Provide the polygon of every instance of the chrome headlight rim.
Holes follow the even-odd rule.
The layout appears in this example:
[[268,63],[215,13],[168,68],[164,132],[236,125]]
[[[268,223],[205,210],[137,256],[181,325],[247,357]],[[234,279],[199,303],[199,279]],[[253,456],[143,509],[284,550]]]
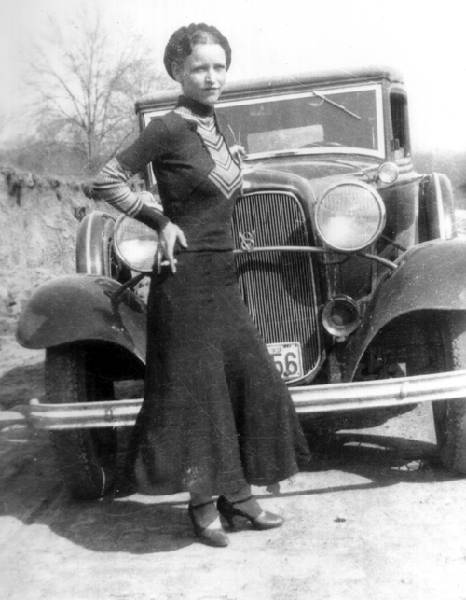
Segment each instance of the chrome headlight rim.
[[[368,248],[379,238],[386,224],[386,208],[382,198],[376,189],[368,184],[360,181],[348,180],[344,180],[327,187],[320,196],[314,208],[314,225],[317,233],[324,246],[339,253],[348,254],[356,253]],[[325,236],[320,225],[318,215],[319,209],[329,193],[340,187],[348,187],[348,186],[362,189],[370,193],[374,200],[379,211],[379,222],[377,227],[372,236],[359,245],[350,248],[345,248],[329,241]]]
[[[157,232],[149,227],[131,217],[124,215],[119,215],[116,220],[113,235],[113,245],[116,257],[126,266],[132,271],[139,273],[149,274],[152,272],[154,264],[156,260],[159,245]],[[152,240],[152,249],[147,251],[147,259],[144,265],[138,264],[134,261],[128,258],[128,255],[122,250],[122,243],[124,240],[120,239],[121,231],[125,223],[141,229],[141,231],[145,232],[149,240]]]

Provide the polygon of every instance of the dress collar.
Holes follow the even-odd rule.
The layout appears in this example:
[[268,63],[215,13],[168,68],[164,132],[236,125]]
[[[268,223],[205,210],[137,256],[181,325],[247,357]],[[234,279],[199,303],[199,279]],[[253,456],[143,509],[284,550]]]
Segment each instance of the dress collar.
[[214,110],[212,106],[203,104],[191,98],[182,95],[178,98],[177,107],[184,107],[191,111],[195,116],[202,117],[214,116]]

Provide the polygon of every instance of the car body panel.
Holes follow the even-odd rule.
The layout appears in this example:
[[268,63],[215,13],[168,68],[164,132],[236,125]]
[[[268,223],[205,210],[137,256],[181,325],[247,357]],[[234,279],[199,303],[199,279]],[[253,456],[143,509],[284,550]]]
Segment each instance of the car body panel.
[[[378,189],[386,207],[387,222],[383,234],[387,238],[406,249],[417,243],[418,210],[419,186],[422,176],[415,174],[401,175],[393,185]],[[386,256],[392,258],[398,255],[392,251]]]
[[55,279],[39,287],[33,295],[20,317],[17,332],[17,339],[24,346],[30,348],[44,348],[67,343],[86,341],[102,341],[114,343],[127,349],[139,359],[144,361],[145,351],[145,334],[146,313],[144,304],[128,289],[115,300],[115,295],[121,288],[120,284],[108,277],[84,274],[78,274]]
[[367,310],[362,327],[351,338],[345,352],[348,359],[346,366],[346,381],[351,379],[365,350],[381,329],[398,317],[418,311],[466,311],[466,239],[453,239],[451,240],[435,240],[417,245],[406,252],[399,261],[397,270],[387,276],[378,287],[377,292]]

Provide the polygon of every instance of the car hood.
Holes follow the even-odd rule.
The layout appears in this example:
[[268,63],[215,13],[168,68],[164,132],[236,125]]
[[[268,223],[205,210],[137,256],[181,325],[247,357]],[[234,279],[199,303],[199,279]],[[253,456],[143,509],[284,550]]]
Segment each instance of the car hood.
[[326,158],[302,157],[280,158],[244,163],[244,191],[251,191],[258,189],[289,189],[311,202],[315,202],[322,191],[332,184],[343,179],[360,178],[361,170],[377,166],[380,161],[365,159],[358,160],[343,158],[330,159]]

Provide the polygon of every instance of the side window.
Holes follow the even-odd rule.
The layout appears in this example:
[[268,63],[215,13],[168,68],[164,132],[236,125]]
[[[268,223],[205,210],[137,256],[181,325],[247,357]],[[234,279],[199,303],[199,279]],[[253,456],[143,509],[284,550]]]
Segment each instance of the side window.
[[410,155],[409,132],[408,125],[407,102],[406,96],[404,94],[397,92],[392,92],[390,96],[391,121],[392,127],[392,138],[391,145],[395,160],[397,159],[401,159]]

